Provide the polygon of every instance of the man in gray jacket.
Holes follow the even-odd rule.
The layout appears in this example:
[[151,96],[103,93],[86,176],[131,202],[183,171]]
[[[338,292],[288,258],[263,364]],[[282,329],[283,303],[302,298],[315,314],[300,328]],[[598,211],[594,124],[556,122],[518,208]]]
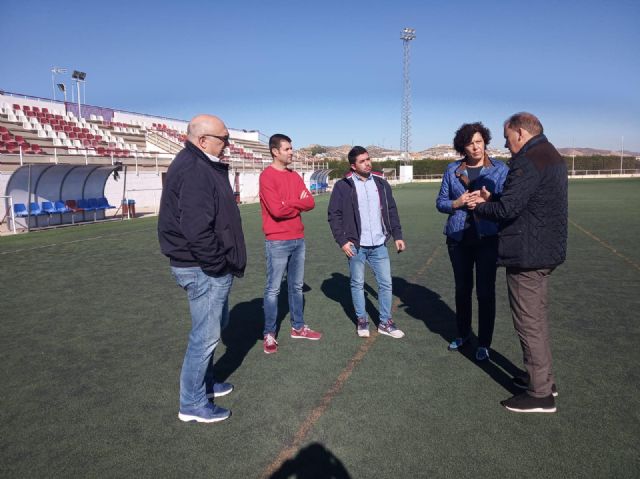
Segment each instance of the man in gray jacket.
[[470,207],[479,216],[499,223],[499,265],[505,266],[510,303],[514,325],[520,340],[527,376],[513,379],[515,386],[523,388],[526,392],[501,402],[504,407],[515,412],[556,412],[554,396],[558,396],[553,375],[548,318],[548,279],[553,270],[566,260],[568,205],[567,193],[568,187],[566,162],[543,134],[543,127],[537,117],[529,113],[516,113],[504,123],[505,146],[512,152],[508,173],[502,194],[494,199],[484,188]]

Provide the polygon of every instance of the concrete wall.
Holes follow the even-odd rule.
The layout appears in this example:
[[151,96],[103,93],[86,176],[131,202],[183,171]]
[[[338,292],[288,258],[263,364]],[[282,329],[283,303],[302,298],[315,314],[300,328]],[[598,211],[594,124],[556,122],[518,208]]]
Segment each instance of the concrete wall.
[[51,114],[55,109],[60,114],[64,114],[66,110],[64,102],[35,98],[24,97],[19,95],[13,96],[4,94],[0,94],[0,107],[6,102],[12,109],[13,104],[26,105],[31,107],[35,106],[41,108],[47,108]]
[[185,133],[189,122],[181,120],[164,118],[147,115],[128,112],[116,111],[114,113],[113,121],[131,124],[137,123],[141,123],[150,128],[154,122],[164,124],[168,127]]

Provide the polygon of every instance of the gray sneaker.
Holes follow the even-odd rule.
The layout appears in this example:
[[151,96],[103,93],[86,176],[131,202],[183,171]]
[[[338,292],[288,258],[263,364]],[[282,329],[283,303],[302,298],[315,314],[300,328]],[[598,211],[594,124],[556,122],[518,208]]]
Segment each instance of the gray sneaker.
[[370,336],[368,319],[364,318],[358,318],[357,325],[357,333],[359,337],[361,337],[366,338]]
[[404,337],[404,332],[396,327],[394,322],[390,319],[385,323],[380,323],[378,327],[378,333],[390,336],[397,339]]

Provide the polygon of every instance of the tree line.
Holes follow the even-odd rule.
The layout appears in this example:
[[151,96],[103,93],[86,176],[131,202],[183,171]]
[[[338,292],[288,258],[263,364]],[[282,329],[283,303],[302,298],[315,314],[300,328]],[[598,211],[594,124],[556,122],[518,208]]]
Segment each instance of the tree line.
[[[620,170],[620,156],[609,156],[595,155],[593,156],[576,156],[574,163],[571,156],[564,156],[565,162],[569,171],[573,167],[576,171],[589,170]],[[430,175],[439,175],[443,174],[447,166],[452,160],[440,160],[424,158],[412,161],[414,177]],[[332,170],[330,174],[331,179],[342,177],[350,168],[346,157],[341,160],[328,160],[328,168]],[[384,169],[394,169],[399,177],[400,166],[404,163],[400,161],[372,161],[373,170],[381,171]],[[623,169],[640,169],[640,162],[634,158],[636,157],[626,156],[623,159]],[[501,161],[507,161],[509,158],[496,158]]]

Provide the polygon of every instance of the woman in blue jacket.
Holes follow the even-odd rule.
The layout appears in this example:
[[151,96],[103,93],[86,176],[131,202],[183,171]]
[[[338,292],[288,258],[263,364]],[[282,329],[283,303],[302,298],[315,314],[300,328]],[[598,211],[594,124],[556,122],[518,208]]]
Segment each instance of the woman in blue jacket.
[[476,351],[476,360],[481,361],[488,360],[495,320],[495,285],[498,253],[497,224],[477,217],[466,206],[483,187],[490,191],[493,197],[497,198],[501,193],[508,170],[507,166],[502,162],[488,157],[485,148],[491,140],[490,131],[480,122],[462,125],[456,132],[453,143],[456,151],[465,158],[449,164],[443,178],[436,204],[437,210],[448,215],[444,231],[455,280],[455,295],[458,336],[447,347],[452,351],[458,350],[472,335],[471,323],[472,317],[472,295],[474,284],[474,265],[478,310],[478,347]]

